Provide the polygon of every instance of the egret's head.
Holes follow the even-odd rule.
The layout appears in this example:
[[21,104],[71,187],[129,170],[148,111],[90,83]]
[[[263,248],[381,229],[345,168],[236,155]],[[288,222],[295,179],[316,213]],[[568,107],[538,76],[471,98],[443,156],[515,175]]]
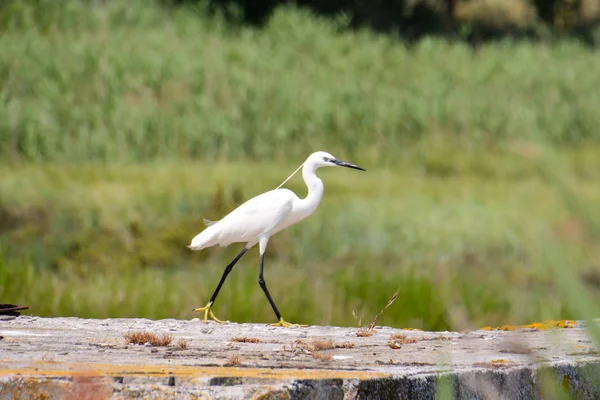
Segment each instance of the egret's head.
[[345,162],[340,160],[336,158],[332,155],[327,152],[319,151],[310,155],[306,162],[307,163],[312,163],[316,168],[330,166],[339,166],[356,169],[364,171],[366,170],[356,165]]

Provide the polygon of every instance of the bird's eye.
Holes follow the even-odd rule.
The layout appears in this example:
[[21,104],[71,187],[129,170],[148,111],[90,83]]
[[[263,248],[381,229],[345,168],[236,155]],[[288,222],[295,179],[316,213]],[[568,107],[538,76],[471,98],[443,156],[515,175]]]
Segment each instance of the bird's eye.
[[327,157],[323,157],[323,160],[326,162],[331,162],[332,160],[331,159]]

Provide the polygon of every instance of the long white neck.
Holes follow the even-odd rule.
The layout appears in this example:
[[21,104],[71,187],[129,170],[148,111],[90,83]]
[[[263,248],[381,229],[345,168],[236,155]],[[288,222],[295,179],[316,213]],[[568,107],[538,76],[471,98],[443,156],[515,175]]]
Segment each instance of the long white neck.
[[308,189],[308,194],[304,199],[300,199],[296,206],[298,213],[305,217],[313,213],[316,209],[321,201],[324,189],[323,182],[315,175],[316,167],[311,163],[307,163],[303,166],[302,175]]

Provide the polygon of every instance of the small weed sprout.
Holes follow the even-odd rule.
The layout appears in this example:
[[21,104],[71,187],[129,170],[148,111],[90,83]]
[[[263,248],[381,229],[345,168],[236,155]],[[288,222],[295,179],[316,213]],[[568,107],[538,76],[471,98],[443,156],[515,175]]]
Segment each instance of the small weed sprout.
[[401,344],[405,344],[416,343],[418,340],[415,338],[411,338],[404,334],[394,334],[390,336],[390,340],[400,342]]

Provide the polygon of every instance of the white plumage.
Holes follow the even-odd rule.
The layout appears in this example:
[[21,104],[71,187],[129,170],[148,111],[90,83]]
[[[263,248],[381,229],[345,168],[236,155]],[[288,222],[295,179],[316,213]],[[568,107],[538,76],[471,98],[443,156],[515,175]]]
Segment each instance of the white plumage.
[[221,287],[232,268],[248,249],[259,243],[260,253],[260,260],[259,283],[266,295],[279,321],[276,325],[289,326],[282,318],[269,293],[263,278],[264,254],[270,237],[280,231],[302,220],[312,214],[320,203],[324,189],[323,182],[316,175],[316,170],[321,167],[330,166],[342,166],[365,171],[361,167],[338,160],[329,153],[320,151],[312,154],[307,158],[302,167],[303,178],[308,188],[308,196],[302,200],[294,193],[287,189],[276,189],[259,195],[247,201],[218,221],[205,220],[207,227],[192,239],[191,243],[188,247],[194,250],[199,250],[216,245],[225,246],[239,242],[246,243],[242,251],[226,268],[220,282],[206,307],[193,309],[196,311],[204,311],[204,317],[206,321],[209,315],[215,320],[219,322],[210,309],[216,298]]
[[261,235],[271,235],[282,229],[275,230],[292,210],[294,201],[300,200],[293,192],[287,189],[276,189],[257,196],[247,201],[218,221],[209,221],[205,230],[193,238],[189,247],[193,250],[198,250],[217,245],[224,247],[236,242],[246,242],[248,248],[256,244]]

